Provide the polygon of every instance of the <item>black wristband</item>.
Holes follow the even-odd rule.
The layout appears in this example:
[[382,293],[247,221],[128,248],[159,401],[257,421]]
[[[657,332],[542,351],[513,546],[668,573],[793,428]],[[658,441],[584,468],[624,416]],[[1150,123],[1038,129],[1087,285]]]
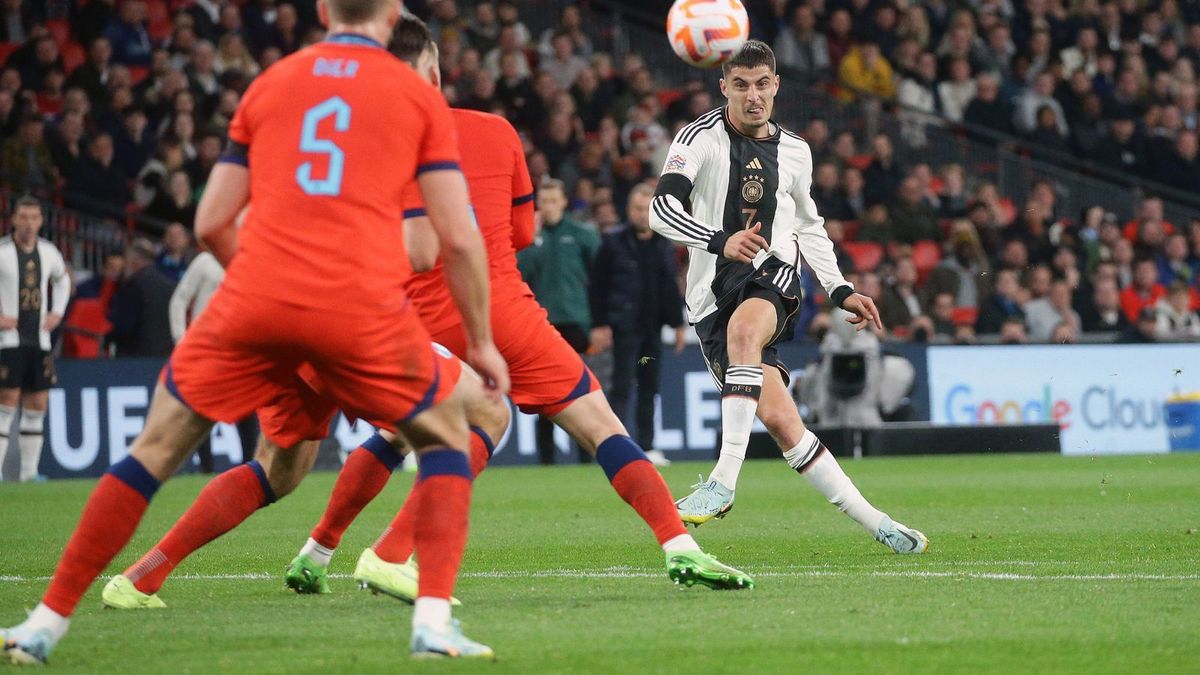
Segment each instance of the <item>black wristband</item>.
[[831,299],[837,307],[844,309],[843,303],[852,295],[855,294],[853,288],[849,285],[843,285],[833,291],[830,296]]
[[710,238],[706,248],[709,252],[722,257],[724,247],[730,235],[726,232],[722,230],[714,233]]

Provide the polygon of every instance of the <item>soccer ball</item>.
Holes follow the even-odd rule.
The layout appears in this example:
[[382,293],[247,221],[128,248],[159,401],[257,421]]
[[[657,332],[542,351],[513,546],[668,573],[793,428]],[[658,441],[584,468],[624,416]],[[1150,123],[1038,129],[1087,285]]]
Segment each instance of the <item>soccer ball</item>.
[[730,58],[747,40],[749,28],[748,16],[745,8],[740,0],[676,0],[668,14],[667,23],[667,36],[675,53],[686,62],[694,66],[705,68],[717,66]]

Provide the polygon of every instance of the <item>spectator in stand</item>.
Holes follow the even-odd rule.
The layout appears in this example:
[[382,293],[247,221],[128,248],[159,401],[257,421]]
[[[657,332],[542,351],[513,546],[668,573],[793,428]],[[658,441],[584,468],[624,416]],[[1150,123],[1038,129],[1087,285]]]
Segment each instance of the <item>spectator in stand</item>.
[[63,115],[49,141],[50,152],[58,175],[68,176],[72,174],[76,164],[85,154],[84,141],[84,117],[82,113],[73,111]]
[[1178,134],[1170,151],[1163,153],[1155,153],[1155,180],[1170,186],[1193,194],[1200,191],[1200,159],[1196,132],[1185,130]]
[[1138,173],[1146,164],[1144,145],[1141,138],[1136,135],[1136,126],[1133,116],[1127,112],[1121,112],[1110,121],[1109,134],[1097,145],[1093,159],[1102,164],[1114,169],[1131,173]]
[[832,70],[828,43],[824,34],[816,30],[817,22],[813,7],[806,4],[798,4],[793,11],[791,24],[780,31],[773,45],[774,51],[778,62],[781,66],[792,70],[801,83],[809,85],[828,80]]
[[1049,106],[1043,106],[1037,110],[1037,120],[1035,128],[1029,137],[1034,155],[1053,160],[1059,155],[1069,154],[1071,150],[1067,137],[1061,130],[1057,113]]
[[1000,94],[1000,83],[993,73],[980,73],[976,80],[976,94],[962,114],[962,121],[969,124],[983,127],[999,133],[1009,133],[1013,131],[1013,104]]
[[1158,267],[1153,259],[1143,258],[1135,261],[1133,282],[1121,292],[1120,300],[1122,309],[1129,321],[1135,321],[1144,308],[1153,308],[1160,299],[1166,295],[1166,289],[1158,280]]
[[901,338],[911,337],[914,327],[913,320],[924,315],[916,287],[917,279],[917,269],[911,258],[903,258],[895,262],[895,273],[882,288],[879,305],[880,317],[886,329]]
[[[518,264],[523,276],[541,305],[547,309],[549,321],[576,351],[582,353],[588,349],[591,324],[588,296],[590,274],[600,242],[595,232],[565,216],[568,203],[565,185],[559,180],[549,179],[540,185],[537,196],[539,231],[532,245],[518,253]],[[553,426],[547,418],[538,418],[538,440],[539,456],[543,464],[553,463],[555,448],[552,437]],[[580,451],[581,460],[587,454]]]
[[1051,342],[1057,327],[1064,322],[1076,330],[1082,325],[1081,319],[1071,306],[1072,289],[1067,281],[1060,279],[1052,282],[1050,292],[1044,297],[1028,301],[1023,308],[1026,319],[1028,338],[1034,342]]
[[1009,345],[1027,344],[1028,339],[1024,321],[1021,317],[1011,316],[1004,319],[998,330],[1000,344]]
[[1078,341],[1079,331],[1077,325],[1068,321],[1064,321],[1056,325],[1052,331],[1049,341],[1052,344],[1074,344]]
[[836,165],[832,162],[824,162],[816,166],[813,178],[812,196],[820,214],[827,219],[844,220],[856,220],[856,214],[852,209],[839,183],[838,171]]
[[867,207],[865,192],[865,182],[862,172],[853,167],[846,167],[842,173],[842,189],[847,204],[853,215],[847,220],[855,220],[861,217]]
[[1159,342],[1157,310],[1152,305],[1141,309],[1136,319],[1136,323],[1132,324],[1116,338],[1116,342],[1128,344],[1146,344]]
[[876,135],[872,140],[872,161],[863,172],[864,187],[863,192],[866,207],[892,200],[904,176],[894,152],[894,148],[890,137],[882,133]]
[[1099,44],[1099,37],[1094,27],[1085,24],[1076,32],[1075,45],[1062,49],[1059,53],[1064,75],[1070,76],[1077,72],[1081,72],[1089,78],[1094,77],[1098,70]]
[[1042,72],[1035,77],[1032,85],[1023,93],[1017,99],[1013,122],[1016,129],[1022,133],[1031,134],[1037,127],[1038,111],[1045,107],[1049,107],[1053,111],[1060,135],[1065,136],[1070,132],[1061,104],[1054,98],[1055,78],[1051,72]]
[[107,105],[111,100],[111,94],[107,88],[112,72],[112,43],[106,38],[102,36],[93,40],[89,46],[87,60],[71,72],[67,82],[68,87],[78,87],[83,89],[94,104],[99,105]]
[[0,176],[5,184],[15,191],[30,191],[37,192],[52,189],[59,175],[55,166],[51,152],[44,135],[44,123],[41,117],[31,113],[22,120],[17,136],[6,139],[0,147]]
[[124,213],[124,208],[129,199],[125,176],[114,164],[114,150],[112,138],[109,134],[102,132],[93,137],[89,143],[87,155],[75,164],[75,171],[67,178],[67,199],[69,204],[76,208],[102,212],[106,215],[111,216]]
[[106,301],[112,297],[123,277],[125,266],[125,260],[123,255],[119,253],[112,253],[104,257],[100,272],[77,284],[73,299],[85,299],[96,298]]
[[853,257],[843,248],[844,236],[844,224],[840,220],[832,219],[826,219],[824,225],[827,235],[833,247],[834,253],[838,262],[838,266],[844,277],[856,272],[856,266]]
[[976,80],[972,79],[970,64],[966,58],[959,57],[951,60],[949,68],[949,79],[937,85],[937,90],[940,103],[940,109],[944,117],[953,122],[962,122],[970,102],[975,99],[978,91],[978,85]]
[[177,283],[182,279],[191,260],[191,236],[188,229],[182,223],[172,222],[164,232],[162,249],[155,259],[155,264],[159,272],[173,283]]
[[838,67],[839,81],[846,91],[842,94],[843,100],[852,101],[859,95],[878,98],[888,101],[895,99],[896,93],[895,76],[890,64],[880,51],[880,45],[865,39],[852,49],[841,61]]
[[575,54],[571,34],[565,31],[554,33],[552,40],[552,52],[541,60],[539,68],[553,77],[560,88],[567,89],[571,87],[580,73],[588,67],[588,62],[582,57]]
[[121,112],[122,124],[114,133],[114,162],[128,179],[133,179],[151,158],[156,141],[148,126],[148,119],[143,108],[131,104]]
[[1184,281],[1174,281],[1166,296],[1157,301],[1155,307],[1157,314],[1156,336],[1161,340],[1194,340],[1200,337],[1200,318],[1191,306],[1192,290]]
[[1000,333],[1003,325],[1011,320],[1020,322],[1022,338],[1024,337],[1024,313],[1021,307],[1021,290],[1016,270],[1002,269],[996,275],[996,281],[993,293],[981,306],[975,329],[979,335]]
[[937,215],[933,208],[923,201],[920,186],[917,178],[909,176],[901,182],[895,201],[889,209],[893,238],[898,241],[912,243],[921,240],[933,240],[940,237],[940,230],[938,226]]
[[[675,329],[675,352],[680,353],[685,345],[686,331],[683,320],[683,300],[676,278],[675,250],[671,242],[652,231],[649,225],[649,206],[655,190],[643,182],[632,190],[628,202],[627,227],[606,235],[596,255],[590,290],[593,325],[590,342],[597,351],[613,348],[613,373],[608,395],[613,408],[630,429],[636,428],[636,439],[642,448],[654,448],[654,417],[661,373],[662,326]],[[648,450],[647,454],[656,465],[670,464],[659,450]],[[635,382],[637,390],[634,420],[629,420],[629,405]]]
[[1159,270],[1159,280],[1164,286],[1168,286],[1177,281],[1181,281],[1187,284],[1193,284],[1200,276],[1200,262],[1189,255],[1187,237],[1182,233],[1176,233],[1167,237],[1165,244],[1157,259]]
[[1121,332],[1126,330],[1132,325],[1122,310],[1120,302],[1120,291],[1114,277],[1094,278],[1092,282],[1093,292],[1091,302],[1083,307],[1080,312],[1082,329],[1086,332]]
[[951,254],[939,262],[932,272],[926,284],[926,292],[932,296],[942,293],[950,294],[956,306],[966,308],[979,308],[983,299],[986,295],[986,277],[989,267],[986,257],[977,235],[970,229],[962,228],[955,232],[951,241]]
[[901,124],[901,135],[911,147],[919,148],[926,145],[925,126],[937,120],[936,113],[940,113],[940,101],[937,91],[937,59],[932,53],[926,52],[917,57],[915,69],[902,78],[896,90],[896,99],[899,105],[897,113]]
[[554,41],[559,33],[564,33],[570,38],[572,52],[584,57],[590,56],[593,51],[592,41],[583,28],[584,24],[582,12],[579,5],[567,4],[562,7],[558,26],[546,29],[542,34],[538,46],[538,51],[544,57],[548,57],[555,53]]
[[[955,302],[953,295],[949,293],[937,293],[930,304],[930,311],[928,317],[932,329],[930,339],[935,337],[956,338],[962,328],[970,328],[969,341],[974,341],[975,336],[973,326],[966,325],[962,326],[955,326],[954,319]],[[919,328],[918,333],[914,335],[914,341],[920,341]]]
[[110,19],[104,29],[103,35],[108,39],[113,48],[112,61],[126,66],[149,67],[152,48],[152,42],[146,27],[147,6],[145,0],[120,0],[118,13]]
[[119,357],[155,357],[164,358],[170,355],[173,345],[169,321],[169,304],[175,284],[160,273],[155,265],[152,243],[142,238],[134,241],[126,251],[126,278],[114,297],[108,316],[112,327],[108,337]]

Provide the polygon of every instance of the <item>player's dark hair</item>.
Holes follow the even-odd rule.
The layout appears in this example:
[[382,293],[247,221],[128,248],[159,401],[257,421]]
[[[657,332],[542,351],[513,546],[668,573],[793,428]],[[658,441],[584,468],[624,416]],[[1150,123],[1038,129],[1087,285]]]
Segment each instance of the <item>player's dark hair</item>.
[[405,13],[400,19],[394,28],[389,50],[399,58],[414,66],[422,53],[436,46],[431,33],[425,23],[415,16]]
[[37,208],[40,212],[41,208],[41,202],[36,198],[31,195],[27,194],[17,199],[14,204],[13,213],[15,213],[22,208],[27,207]]
[[386,0],[328,0],[328,5],[331,16],[338,21],[349,24],[363,23],[373,19],[386,7]]
[[749,40],[727,61],[722,66],[723,76],[728,76],[733,68],[752,68],[765,64],[773,74],[776,70],[776,61],[775,56],[770,46],[760,40]]

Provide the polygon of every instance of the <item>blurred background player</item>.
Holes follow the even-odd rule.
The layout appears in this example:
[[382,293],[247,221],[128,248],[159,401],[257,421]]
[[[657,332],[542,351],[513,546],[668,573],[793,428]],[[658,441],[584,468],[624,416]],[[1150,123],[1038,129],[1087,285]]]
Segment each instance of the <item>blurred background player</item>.
[[[318,9],[331,34],[323,41],[282,60],[252,83],[230,124],[230,145],[210,178],[197,215],[197,232],[228,272],[224,284],[178,346],[162,375],[142,431],[127,457],[113,465],[92,494],[41,603],[20,626],[0,631],[6,661],[43,664],[69,627],[69,618],[91,582],[127,543],[159,485],[175,472],[216,420],[233,421],[296,391],[297,368],[308,361],[329,386],[332,399],[352,416],[394,421],[419,454],[422,478],[414,492],[421,523],[415,535],[424,566],[413,622],[412,654],[492,657],[492,649],[464,637],[450,617],[449,603],[466,539],[471,486],[464,403],[477,383],[459,376],[458,360],[438,357],[418,321],[406,317],[408,302],[401,289],[409,271],[404,250],[401,215],[405,188],[417,178],[446,259],[447,281],[467,328],[468,355],[495,398],[507,392],[507,370],[490,337],[485,250],[471,219],[452,126],[444,99],[382,48],[402,10],[397,0],[320,0]],[[210,540],[244,519],[243,512],[271,502],[270,467],[255,460],[212,481],[197,499]],[[233,222],[255,195],[245,225],[238,231]],[[367,310],[344,302],[350,297],[372,299]]]
[[[510,368],[513,402],[525,412],[543,414],[565,429],[599,463],[616,491],[649,525],[664,550],[669,577],[719,588],[741,588],[753,586],[748,576],[703,553],[678,519],[666,484],[610,408],[594,376],[566,340],[551,325],[517,270],[515,251],[529,244],[533,236],[532,188],[520,141],[513,127],[498,116],[455,108],[451,113],[457,127],[464,171],[468,180],[472,203],[488,248],[496,341]],[[287,584],[299,592],[328,592],[326,577],[329,560],[351,522],[382,489],[400,458],[386,439],[377,435],[352,452],[341,472],[324,515],[287,571]],[[415,513],[411,499],[378,541],[361,555],[355,578],[388,594],[409,599],[418,574],[409,562]],[[439,264],[431,271],[413,276],[406,289],[435,340],[457,354],[466,350],[463,322],[448,295],[443,267]],[[398,26],[392,49],[435,86],[440,84],[437,48],[423,22],[405,17]],[[431,242],[424,206],[417,201],[407,205],[405,226],[412,259],[436,260],[436,249],[418,242]],[[482,471],[498,436],[482,427],[499,427],[494,420],[473,427],[473,471]],[[486,146],[475,140],[488,137]]]
[[849,312],[856,327],[882,329],[874,303],[843,280],[830,240],[810,194],[813,162],[808,144],[770,119],[779,84],[774,55],[768,45],[751,39],[724,65],[720,85],[728,104],[703,115],[675,135],[651,207],[651,226],[659,233],[691,249],[686,291],[690,322],[695,326],[708,367],[722,390],[722,440],[718,463],[708,478],[677,503],[681,519],[696,526],[727,514],[734,502],[735,489],[756,414],[779,445],[788,464],[878,540],[899,553],[920,553],[926,549],[925,535],[897,523],[866,501],[817,437],[805,427],[787,388],[788,369],[779,359],[775,344],[791,339],[801,294],[799,276],[801,255],[816,274],[833,303]]
[[[600,240],[595,231],[577,222],[567,214],[569,199],[564,183],[557,179],[546,179],[538,186],[537,203],[537,216],[540,227],[536,228],[532,241],[519,251],[517,258],[520,273],[547,314],[550,322],[566,342],[580,355],[588,350],[591,321],[588,299],[589,278]],[[548,415],[540,415],[536,425],[536,443],[541,464],[554,464],[557,449],[553,436],[553,425]],[[586,463],[591,457],[580,447],[580,461]]]
[[655,465],[665,466],[671,464],[661,450],[654,450],[656,401],[659,392],[662,358],[662,326],[669,326],[675,330],[675,352],[680,353],[685,346],[686,332],[683,320],[683,299],[678,285],[675,248],[670,241],[653,231],[649,224],[649,206],[655,189],[646,184],[638,184],[631,189],[627,211],[627,226],[604,236],[592,272],[590,290],[593,324],[591,339],[594,348],[601,351],[611,348],[613,352],[613,370],[608,394],[613,409],[629,427],[629,404],[636,385],[635,419],[636,439]]
[[13,233],[0,241],[0,478],[10,441],[10,434],[19,404],[20,408],[18,447],[20,458],[19,481],[26,482],[36,479],[43,445],[43,431],[48,402],[48,390],[56,382],[50,335],[60,324],[70,296],[71,284],[62,255],[52,243],[37,236],[44,222],[42,208],[37,199],[28,196],[17,199],[12,216]]

